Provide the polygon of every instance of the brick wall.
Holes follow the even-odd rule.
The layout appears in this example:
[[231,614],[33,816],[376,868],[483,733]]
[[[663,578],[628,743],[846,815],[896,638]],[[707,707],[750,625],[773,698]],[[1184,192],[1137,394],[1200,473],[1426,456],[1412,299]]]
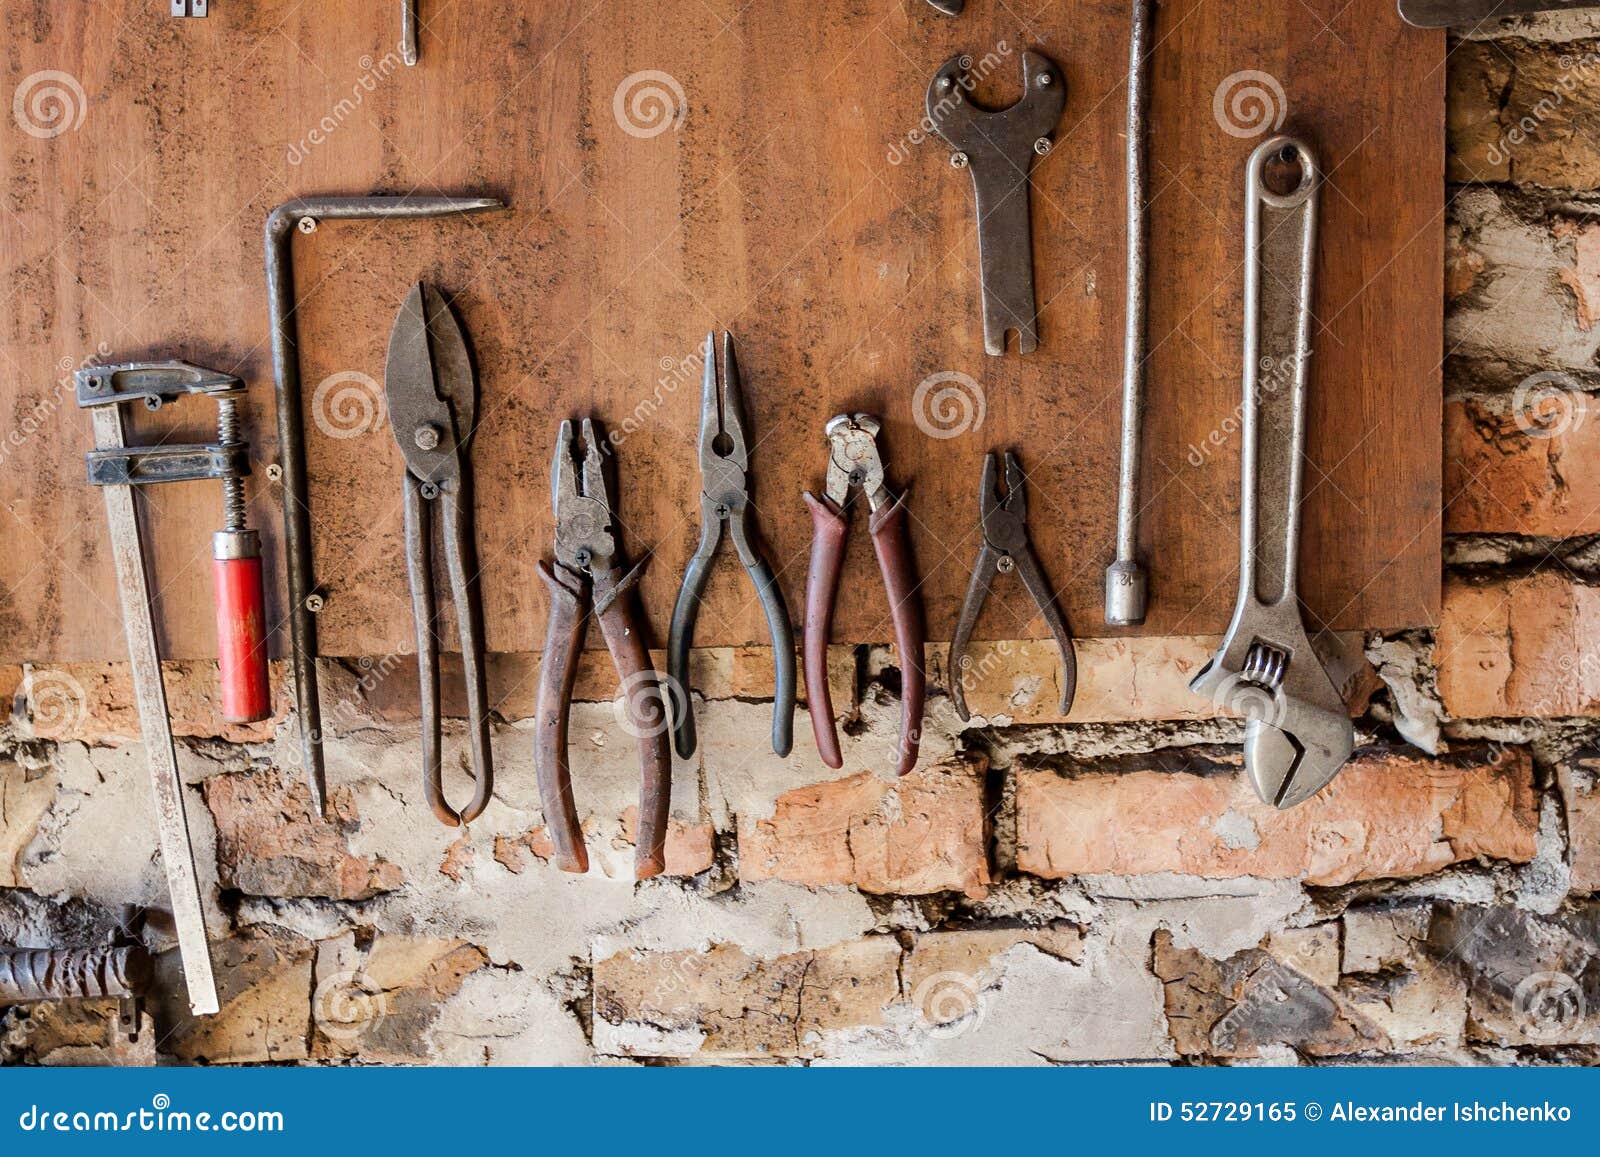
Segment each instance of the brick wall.
[[[766,749],[771,665],[759,649],[698,653],[702,753],[678,769],[667,877],[637,887],[630,880],[636,770],[601,667],[586,672],[572,723],[580,800],[596,870],[578,879],[552,869],[531,773],[534,658],[496,659],[498,801],[466,836],[435,824],[419,794],[415,674],[408,658],[325,668],[334,822],[314,823],[295,772],[293,721],[216,731],[209,669],[175,666],[168,675],[198,857],[217,889],[209,908],[224,1004],[217,1018],[189,1019],[167,955],[151,1028],[136,1045],[112,1040],[104,1006],[41,1008],[0,1014],[0,1058],[14,1061],[515,1063],[611,1061],[1019,1063],[1063,1062],[1600,1061],[1600,726],[1600,554],[1600,399],[1600,15],[1526,19],[1452,47],[1450,85],[1443,620],[1437,632],[1353,640],[1347,687],[1360,711],[1358,756],[1326,793],[1288,814],[1261,807],[1239,775],[1239,722],[1216,718],[1184,689],[1214,639],[1085,643],[1077,710],[1067,721],[1054,714],[1059,674],[1048,645],[999,643],[979,657],[970,726],[935,698],[920,771],[896,784],[883,776],[897,720],[888,651],[837,652],[835,704],[854,704],[843,774],[820,765],[800,718],[795,756],[779,761]],[[0,943],[93,942],[127,905],[162,907],[144,760],[123,667],[0,669],[0,691],[17,705],[0,739]]]

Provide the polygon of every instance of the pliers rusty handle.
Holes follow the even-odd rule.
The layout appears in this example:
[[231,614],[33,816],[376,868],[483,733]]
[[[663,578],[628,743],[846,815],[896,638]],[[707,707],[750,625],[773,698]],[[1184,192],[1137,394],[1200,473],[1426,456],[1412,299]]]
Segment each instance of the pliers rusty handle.
[[1064,715],[1070,711],[1076,692],[1077,668],[1070,631],[1055,602],[1053,591],[1034,552],[1027,526],[1027,504],[1024,475],[1014,453],[1005,452],[1006,494],[999,494],[997,458],[992,452],[986,455],[982,479],[980,500],[983,541],[951,644],[949,657],[950,693],[959,716],[964,722],[971,717],[964,697],[968,646],[997,574],[1016,572],[1034,601],[1059,648],[1063,671],[1059,712]]
[[709,575],[724,527],[756,591],[765,616],[774,653],[775,697],[771,737],[772,750],[782,758],[792,750],[792,725],[796,696],[794,636],[789,614],[772,567],[752,542],[752,504],[748,485],[749,455],[741,414],[741,382],[731,334],[724,334],[722,374],[718,372],[713,333],[707,335],[705,346],[699,449],[702,478],[702,531],[698,546],[689,562],[673,612],[669,636],[668,676],[682,700],[674,727],[677,755],[686,759],[693,755],[697,742],[690,691],[689,654]]
[[[464,334],[444,298],[434,289],[417,283],[406,297],[392,331],[386,366],[385,392],[392,428],[406,464],[403,498],[406,558],[416,634],[421,700],[425,797],[436,817],[449,827],[470,823],[485,811],[494,790],[481,607],[472,531],[472,489],[468,449],[476,418],[476,382]],[[460,642],[468,709],[474,795],[459,812],[444,798],[438,612],[432,566],[432,506],[437,509]]]
[[550,610],[537,699],[535,761],[543,815],[562,871],[587,872],[588,858],[572,788],[568,751],[569,716],[577,667],[587,627],[586,598],[590,599],[619,678],[626,705],[625,728],[636,737],[641,765],[641,791],[635,875],[644,880],[662,873],[670,803],[671,755],[667,737],[672,715],[645,645],[636,589],[644,563],[628,569],[612,528],[613,519],[605,487],[600,449],[591,420],[581,423],[585,449],[582,490],[573,469],[573,423],[561,424],[552,476],[556,522],[555,563],[540,562],[539,570],[550,596]]
[[830,444],[830,460],[824,496],[803,495],[812,516],[814,533],[807,581],[803,652],[806,688],[815,737],[824,764],[837,770],[843,763],[828,685],[827,652],[849,521],[848,500],[851,489],[861,489],[871,510],[869,528],[889,603],[901,667],[901,723],[896,762],[899,776],[909,773],[917,762],[926,695],[924,618],[907,527],[904,495],[893,496],[884,485],[884,471],[875,440],[882,424],[872,415],[842,415],[831,419],[826,428]]

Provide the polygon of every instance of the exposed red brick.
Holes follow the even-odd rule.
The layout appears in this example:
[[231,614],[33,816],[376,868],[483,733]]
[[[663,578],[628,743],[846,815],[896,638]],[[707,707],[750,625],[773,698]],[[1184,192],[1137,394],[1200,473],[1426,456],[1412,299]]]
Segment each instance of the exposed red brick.
[[1510,533],[1537,536],[1560,537],[1600,533],[1600,474],[1587,467],[1600,455],[1600,410],[1590,396],[1569,390],[1537,398],[1538,413],[1492,413],[1476,401],[1453,401],[1445,407],[1445,529],[1451,533]]
[[1418,876],[1479,856],[1525,863],[1534,856],[1537,821],[1530,756],[1512,748],[1489,762],[1439,761],[1408,751],[1369,752],[1355,758],[1323,792],[1297,808],[1281,811],[1261,802],[1243,775],[1142,770],[1060,774],[1052,770],[1023,770],[1017,781],[1018,867],[1046,879],[1091,874],[1183,873],[1210,878],[1244,877],[1301,879],[1315,885],[1337,885],[1365,879]]
[[512,837],[496,835],[494,843],[494,859],[514,874],[519,874],[527,868],[529,857],[547,862],[556,852],[547,830],[542,825],[518,836]]
[[216,822],[218,873],[224,887],[235,888],[249,895],[287,898],[320,897],[341,900],[361,900],[398,888],[405,882],[400,867],[379,857],[360,856],[350,852],[345,835],[359,824],[352,796],[346,788],[331,792],[328,819],[313,815],[308,788],[296,777],[289,777],[275,769],[212,776],[203,783],[204,799]]
[[1449,715],[1461,719],[1499,717],[1546,718],[1600,714],[1600,591],[1550,572],[1481,582],[1448,577],[1444,584],[1441,620],[1434,647],[1438,689]]
[[922,768],[895,783],[865,772],[835,781],[792,790],[778,797],[771,818],[740,817],[738,827],[740,874],[745,881],[780,879],[812,886],[851,885],[873,894],[923,894],[956,890],[978,898],[986,894],[989,877],[983,785],[987,762],[975,757]]
[[[691,877],[710,869],[714,862],[713,829],[709,822],[685,824],[676,819],[669,819],[664,851],[665,861],[664,875],[670,877]],[[617,846],[630,848],[636,845],[638,826],[638,806],[629,806],[622,815],[623,832]]]

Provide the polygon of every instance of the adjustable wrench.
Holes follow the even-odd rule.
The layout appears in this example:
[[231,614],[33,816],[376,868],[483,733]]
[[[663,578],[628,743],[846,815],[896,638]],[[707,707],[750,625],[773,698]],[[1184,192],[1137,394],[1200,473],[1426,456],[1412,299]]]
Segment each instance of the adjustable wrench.
[[[1293,138],[1278,135],[1259,146],[1250,158],[1247,173],[1240,592],[1231,624],[1218,652],[1191,682],[1191,690],[1247,718],[1244,765],[1262,799],[1284,809],[1310,798],[1333,778],[1353,750],[1354,732],[1343,698],[1315,653],[1302,621],[1296,586],[1303,473],[1312,292],[1317,238],[1318,167],[1309,146]],[[1269,181],[1269,167],[1298,168],[1298,182],[1288,193],[1278,193]]]

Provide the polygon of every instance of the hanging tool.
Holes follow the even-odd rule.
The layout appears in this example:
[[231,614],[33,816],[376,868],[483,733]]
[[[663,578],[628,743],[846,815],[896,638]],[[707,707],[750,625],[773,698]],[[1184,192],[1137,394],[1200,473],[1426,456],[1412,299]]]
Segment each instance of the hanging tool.
[[1398,0],[1398,12],[1408,23],[1425,28],[1468,25],[1505,17],[1553,11],[1571,11],[1594,7],[1585,3],[1561,3],[1550,0]]
[[890,607],[901,665],[901,726],[897,755],[897,774],[908,774],[917,762],[925,698],[925,628],[907,527],[904,494],[897,496],[888,490],[877,440],[882,422],[872,414],[836,415],[825,426],[830,452],[823,497],[803,494],[812,516],[814,532],[807,580],[804,631],[804,672],[813,730],[822,760],[833,769],[843,764],[833,713],[827,675],[827,652],[836,595],[843,564],[851,491],[860,490],[870,510],[869,528]]
[[592,616],[597,619],[621,683],[627,714],[624,727],[636,737],[642,773],[635,875],[642,881],[664,871],[664,848],[670,805],[671,757],[667,733],[673,721],[646,647],[636,590],[645,563],[628,570],[606,489],[601,447],[592,420],[582,420],[584,452],[580,483],[573,454],[573,423],[561,422],[552,470],[552,494],[555,519],[554,564],[541,562],[538,569],[551,597],[537,701],[536,769],[545,823],[556,849],[556,862],[564,872],[587,872],[587,853],[573,795],[568,757],[568,720],[577,665],[587,627],[586,597],[592,601]]
[[[245,387],[239,378],[176,361],[89,367],[74,374],[77,404],[91,410],[96,449],[88,455],[88,479],[104,490],[135,693],[154,786],[159,841],[191,1006],[198,1016],[219,1010],[198,881],[162,676],[141,535],[133,495],[134,487],[203,479],[222,479],[227,493],[227,528],[215,537],[218,619],[224,706],[239,722],[265,718],[269,711],[265,662],[263,598],[258,540],[243,524],[242,478],[249,473],[248,448],[239,437],[236,404]],[[193,394],[218,401],[220,442],[213,445],[126,446],[120,406],[140,402],[151,410]]]
[[1122,418],[1118,496],[1116,556],[1105,575],[1105,623],[1111,627],[1141,626],[1147,615],[1147,571],[1138,554],[1143,429],[1147,346],[1147,294],[1148,232],[1147,209],[1147,146],[1149,102],[1150,39],[1154,0],[1131,0],[1131,23],[1126,134],[1126,286]]
[[1060,714],[1069,714],[1075,696],[1077,671],[1071,635],[1055,601],[1054,594],[1033,549],[1027,525],[1026,480],[1015,453],[1005,452],[1006,494],[999,495],[998,462],[992,451],[985,457],[980,496],[983,541],[950,648],[949,663],[952,698],[959,716],[964,722],[971,718],[965,699],[964,675],[971,662],[965,653],[997,574],[1016,573],[1034,601],[1060,651],[1062,667]]
[[[493,786],[481,605],[473,532],[473,505],[469,451],[476,418],[477,384],[464,334],[448,304],[436,290],[418,283],[410,290],[392,329],[385,372],[385,392],[390,422],[405,461],[404,500],[405,547],[416,633],[421,701],[425,796],[436,817],[447,826],[461,826],[479,817],[490,802]],[[442,763],[438,614],[432,568],[433,511],[438,516],[461,646],[475,791],[470,803],[459,813],[444,799]]]
[[953,149],[952,166],[970,169],[975,190],[985,348],[989,355],[1004,355],[1006,331],[1016,329],[1018,354],[1030,354],[1038,345],[1028,180],[1035,160],[1051,151],[1051,136],[1066,105],[1066,83],[1059,69],[1042,55],[1030,51],[1023,54],[1024,96],[1011,106],[994,112],[976,107],[966,96],[974,85],[967,75],[970,57],[953,57],[939,69],[929,86],[926,99],[928,120]]
[[[1342,767],[1353,749],[1354,730],[1341,694],[1316,654],[1304,628],[1297,592],[1297,560],[1301,511],[1312,301],[1317,239],[1318,166],[1307,144],[1290,137],[1277,135],[1253,152],[1247,170],[1240,589],[1236,610],[1220,649],[1190,684],[1193,691],[1247,717],[1244,765],[1262,799],[1280,808],[1293,807],[1320,791]],[[1298,179],[1288,193],[1277,192],[1276,175],[1298,170]]]
[[929,0],[930,5],[942,14],[950,16],[959,16],[963,10],[965,0]]
[[408,66],[416,66],[419,61],[417,0],[401,0],[402,31],[401,48],[403,63]]
[[749,491],[749,454],[741,414],[741,382],[731,334],[724,333],[722,371],[719,378],[714,338],[709,332],[705,344],[699,442],[702,529],[699,544],[689,563],[673,612],[669,637],[668,677],[683,699],[675,720],[675,743],[680,758],[690,758],[697,745],[690,690],[689,651],[714,557],[725,527],[755,589],[764,611],[774,654],[776,684],[771,748],[782,758],[792,749],[792,721],[796,696],[795,648],[791,621],[771,565],[752,542],[752,503]]
[[291,644],[291,658],[304,764],[314,813],[325,816],[327,797],[316,664],[318,649],[314,616],[324,608],[324,594],[313,578],[309,495],[301,414],[300,377],[291,244],[294,233],[312,234],[322,220],[395,220],[466,216],[505,208],[494,198],[380,196],[372,197],[315,197],[282,204],[268,216],[265,228],[266,266],[282,479]]

